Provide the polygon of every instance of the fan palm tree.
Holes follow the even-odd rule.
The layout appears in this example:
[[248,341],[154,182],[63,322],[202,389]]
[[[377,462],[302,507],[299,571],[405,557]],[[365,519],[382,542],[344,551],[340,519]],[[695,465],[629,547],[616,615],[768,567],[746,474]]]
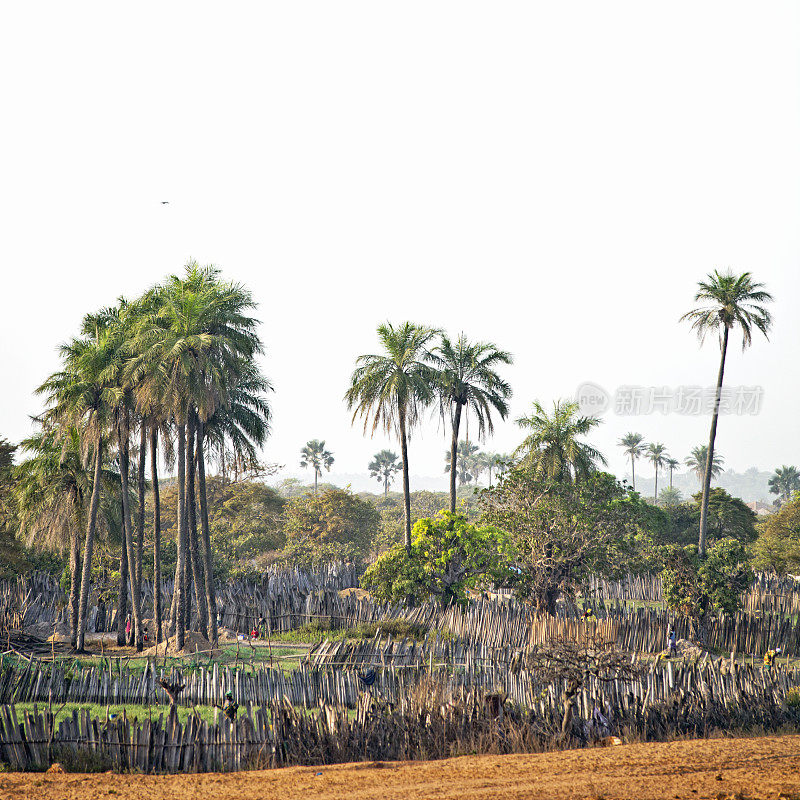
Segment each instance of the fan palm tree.
[[370,477],[375,478],[384,485],[384,495],[388,497],[388,489],[396,473],[402,469],[402,465],[397,461],[398,455],[388,449],[384,449],[375,454],[368,468],[370,473]]
[[334,461],[334,457],[332,453],[325,449],[325,441],[313,439],[308,441],[301,451],[301,459],[300,466],[303,468],[312,468],[314,475],[314,494],[317,495],[318,483],[318,479],[322,474],[323,468],[329,472]]
[[784,502],[788,501],[794,492],[800,491],[800,474],[794,466],[783,465],[782,467],[776,468],[774,473],[769,480],[769,492],[778,495],[779,501]]
[[429,347],[437,333],[435,329],[406,322],[396,327],[388,323],[380,325],[377,331],[383,350],[381,354],[360,356],[351,377],[351,384],[345,395],[348,409],[353,410],[353,421],[359,416],[363,417],[365,433],[371,420],[372,434],[380,427],[397,435],[400,441],[403,476],[405,531],[405,542],[409,555],[411,550],[411,531],[408,447],[408,435],[418,422],[421,412],[433,401],[438,385],[438,375],[429,363],[430,356]]
[[629,456],[631,464],[632,480],[632,487],[635,492],[635,462],[643,454],[645,446],[644,441],[644,437],[638,433],[630,432],[620,439],[618,444],[623,448],[625,454]]
[[665,466],[669,469],[669,489],[672,490],[673,488],[673,471],[681,464],[678,460],[672,457],[667,457],[664,462]]
[[66,542],[69,549],[70,588],[69,597],[71,643],[74,649],[77,643],[80,582],[80,553],[81,535],[86,523],[86,504],[91,491],[91,474],[87,472],[79,429],[70,425],[62,434],[60,443],[54,429],[43,429],[21,443],[21,450],[30,456],[16,468],[15,492],[17,497],[19,530],[29,546],[36,542],[61,549]]
[[772,317],[764,305],[773,299],[764,289],[763,284],[754,282],[749,271],[738,275],[716,271],[698,284],[695,301],[703,304],[685,314],[680,319],[689,321],[702,343],[709,332],[715,332],[719,334],[721,352],[712,417],[702,493],[699,541],[699,556],[705,558],[708,518],[708,505],[720,401],[729,335],[732,328],[738,328],[742,334],[742,350],[751,345],[753,330],[758,329],[767,339]]
[[[705,484],[705,473],[708,462],[708,449],[707,445],[701,445],[694,448],[684,462],[689,469],[694,472],[701,487]],[[711,478],[716,478],[724,469],[724,458],[721,454],[715,453],[713,457],[711,468]]]
[[664,467],[666,461],[667,453],[665,445],[661,443],[650,443],[646,446],[645,453],[645,457],[653,464],[655,471],[654,500],[657,505],[658,491],[658,475],[659,469]]
[[538,477],[561,482],[570,482],[583,479],[595,471],[598,463],[605,465],[607,461],[600,452],[580,439],[600,424],[600,420],[595,417],[578,416],[578,403],[561,400],[554,402],[552,416],[548,414],[538,401],[533,402],[533,413],[517,420],[517,425],[530,432],[514,453],[520,465],[530,470]]
[[508,402],[512,393],[509,384],[502,380],[495,369],[501,364],[512,364],[512,355],[487,342],[470,343],[462,332],[454,343],[447,335],[442,334],[439,343],[432,351],[431,362],[438,373],[437,387],[442,415],[448,414],[451,420],[450,475],[450,511],[454,514],[456,503],[456,476],[459,471],[456,465],[462,411],[473,412],[477,421],[479,439],[493,432],[492,411],[497,412],[503,420],[508,415]]

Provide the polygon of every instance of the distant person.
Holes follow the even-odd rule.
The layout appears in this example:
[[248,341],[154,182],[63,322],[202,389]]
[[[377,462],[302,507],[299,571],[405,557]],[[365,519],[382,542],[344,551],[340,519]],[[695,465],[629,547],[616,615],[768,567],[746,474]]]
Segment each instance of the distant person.
[[764,667],[767,669],[771,669],[774,663],[775,657],[781,653],[781,648],[767,650],[764,656]]
[[674,627],[670,627],[668,638],[668,656],[677,656],[676,639],[676,635]]
[[238,712],[239,704],[234,699],[232,691],[226,691],[225,702],[223,706],[223,711],[226,717],[231,721],[235,721]]

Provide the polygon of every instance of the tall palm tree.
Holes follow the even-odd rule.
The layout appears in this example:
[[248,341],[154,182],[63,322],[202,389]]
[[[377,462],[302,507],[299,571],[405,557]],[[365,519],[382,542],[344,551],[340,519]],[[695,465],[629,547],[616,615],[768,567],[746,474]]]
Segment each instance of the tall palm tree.
[[408,435],[419,420],[420,414],[433,401],[438,384],[437,372],[429,365],[431,342],[437,334],[435,329],[406,322],[396,327],[389,323],[381,324],[376,330],[384,352],[380,354],[359,356],[351,379],[351,384],[345,395],[348,409],[353,410],[353,422],[360,414],[364,419],[364,432],[372,421],[371,429],[373,434],[380,427],[397,435],[400,440],[403,475],[405,530],[405,544],[410,555],[411,545],[410,489],[409,483]]
[[517,425],[530,432],[514,453],[520,464],[530,470],[538,477],[561,482],[570,482],[583,479],[595,471],[597,463],[605,465],[606,460],[600,451],[580,440],[601,423],[597,417],[578,416],[578,403],[564,400],[554,401],[552,416],[548,414],[538,401],[533,401],[533,413],[517,420]]
[[78,628],[75,648],[80,652],[84,650],[86,622],[91,578],[91,568],[100,502],[103,456],[113,412],[120,400],[120,388],[107,380],[108,371],[114,369],[114,363],[118,356],[118,343],[109,330],[98,328],[93,336],[72,339],[61,347],[62,370],[52,375],[37,389],[37,393],[45,395],[48,408],[44,416],[45,424],[53,423],[64,433],[74,426],[82,430],[86,452],[91,454],[93,462],[92,486],[87,517],[78,609]]
[[631,464],[632,480],[632,487],[635,491],[635,462],[643,454],[645,446],[644,441],[644,436],[638,433],[630,432],[620,439],[618,444],[623,448],[625,454],[629,456]]
[[[694,472],[701,487],[705,485],[705,475],[708,463],[708,449],[707,445],[701,445],[692,449],[690,455],[685,459],[684,463],[690,470]],[[716,478],[724,469],[724,457],[720,454],[714,452],[711,468],[711,479]]]
[[332,453],[325,449],[325,441],[313,439],[308,441],[301,451],[301,459],[300,466],[303,468],[312,468],[314,475],[314,494],[317,495],[318,483],[318,479],[322,474],[323,468],[329,471],[334,461],[334,457]]
[[396,473],[402,469],[401,464],[397,462],[398,457],[397,454],[387,449],[384,449],[375,454],[368,468],[370,473],[370,477],[375,478],[384,484],[384,495],[388,497],[388,489]]
[[669,489],[672,490],[673,488],[673,471],[681,464],[678,460],[672,457],[667,457],[664,462],[665,466],[669,469]]
[[660,468],[663,468],[666,462],[667,454],[665,445],[661,443],[650,443],[646,446],[645,453],[646,458],[653,464],[655,471],[654,501],[657,505],[658,499],[658,473]]
[[499,365],[512,363],[512,356],[507,352],[498,349],[494,344],[486,342],[470,343],[462,332],[454,343],[446,334],[441,334],[440,341],[431,353],[431,361],[438,373],[438,391],[442,416],[447,414],[451,419],[450,473],[450,511],[455,513],[456,499],[457,452],[459,445],[459,434],[462,411],[473,412],[477,421],[479,439],[493,432],[492,411],[497,412],[503,420],[508,415],[508,401],[513,393],[509,384],[501,379],[496,370]]
[[[471,482],[475,477],[476,455],[478,454],[479,448],[477,444],[462,439],[458,442],[457,451],[457,458],[455,467],[458,479],[459,487]],[[453,464],[451,449],[445,452],[445,472],[451,472]],[[451,474],[451,486],[453,482],[453,478]]]
[[708,518],[708,505],[720,401],[730,329],[739,328],[742,334],[742,350],[746,349],[752,342],[753,329],[758,329],[767,339],[772,317],[764,305],[772,300],[771,295],[765,291],[762,284],[753,281],[749,271],[738,275],[716,271],[698,284],[695,301],[703,304],[685,314],[680,319],[689,321],[702,343],[709,332],[713,331],[719,334],[721,352],[712,417],[702,495],[699,541],[699,556],[705,558]]
[[788,501],[794,492],[800,491],[800,474],[796,467],[784,465],[782,467],[776,468],[774,473],[769,480],[769,492],[778,495],[779,501],[784,502]]

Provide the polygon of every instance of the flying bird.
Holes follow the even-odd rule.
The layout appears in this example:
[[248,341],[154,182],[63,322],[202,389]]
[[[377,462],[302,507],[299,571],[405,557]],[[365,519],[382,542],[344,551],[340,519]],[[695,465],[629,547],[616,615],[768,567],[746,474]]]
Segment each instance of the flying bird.
[[169,201],[161,201],[161,204],[164,205],[169,204]]

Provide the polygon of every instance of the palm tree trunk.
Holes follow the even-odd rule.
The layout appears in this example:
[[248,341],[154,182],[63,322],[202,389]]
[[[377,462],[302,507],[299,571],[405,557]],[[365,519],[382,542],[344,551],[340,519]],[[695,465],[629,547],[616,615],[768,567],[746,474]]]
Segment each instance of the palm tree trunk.
[[699,555],[701,559],[705,559],[708,519],[708,507],[715,441],[718,419],[721,390],[723,382],[725,363],[729,332],[729,328],[725,326],[723,336],[720,361],[712,419],[703,485],[701,507],[701,512],[699,542]]
[[140,428],[140,441],[137,480],[138,510],[137,521],[137,544],[135,572],[137,585],[141,594],[142,576],[142,569],[144,546],[144,525],[146,483],[145,472],[147,445],[147,432],[146,425],[142,422]]
[[157,450],[158,428],[154,425],[151,431],[150,437],[151,478],[153,497],[154,566],[153,576],[154,586],[154,615],[155,637],[156,644],[161,642],[163,636],[162,623],[161,588],[161,563],[160,556],[161,542],[160,493],[157,470]]
[[461,403],[456,402],[452,425],[451,447],[450,460],[450,512],[455,514],[456,504],[456,485],[457,453],[458,439],[462,407]]
[[635,490],[635,468],[634,464],[635,464],[634,458],[632,453],[631,455],[631,459],[632,479],[632,486],[634,492]]
[[71,572],[69,601],[70,613],[70,640],[71,646],[74,650],[77,645],[78,619],[80,584],[80,533],[83,526],[83,518],[81,500],[75,497],[76,517],[70,539],[70,574]]
[[317,496],[318,482],[318,472],[315,466],[314,475],[314,495]]
[[120,583],[118,596],[117,615],[117,642],[118,646],[124,646],[127,644],[126,637],[126,625],[128,612],[129,576],[129,569],[126,526],[123,521],[122,536],[122,543],[120,559]]
[[91,564],[100,496],[100,490],[102,466],[102,437],[98,436],[95,452],[95,464],[92,493],[91,497],[83,563],[78,618],[78,628],[76,648],[79,652],[83,652],[85,640],[86,616],[91,578]]
[[120,430],[120,471],[123,509],[123,525],[125,532],[125,545],[128,556],[128,564],[131,586],[131,594],[135,644],[138,651],[143,650],[143,637],[141,611],[141,598],[140,587],[135,578],[135,553],[130,502],[129,471],[130,460],[129,449],[129,434],[126,426],[124,430]]
[[203,566],[200,560],[197,526],[195,480],[196,465],[195,458],[195,440],[196,418],[193,412],[189,418],[187,430],[186,496],[190,561],[195,604],[201,631],[208,639],[207,601],[205,595],[205,580],[203,572]]
[[204,428],[203,423],[199,421],[197,432],[197,461],[199,489],[199,497],[205,568],[204,572],[209,636],[209,640],[214,647],[218,643],[217,613],[211,549],[204,456]]
[[411,531],[410,508],[410,495],[409,472],[406,427],[406,417],[404,408],[400,408],[398,413],[401,445],[401,454],[403,471],[404,513],[405,529],[405,544],[409,557],[411,553]]
[[385,472],[384,476],[384,480],[385,498],[389,497],[388,496],[389,476]]
[[185,424],[178,424],[178,433],[177,451],[178,459],[178,473],[177,477],[178,485],[177,534],[177,555],[174,586],[175,602],[175,614],[174,627],[177,649],[182,650],[185,642],[185,621],[186,603],[184,577],[185,573],[186,549],[186,522],[184,497],[185,487],[185,443],[186,435]]
[[655,473],[654,496],[654,502],[657,506],[657,494],[658,472],[658,466],[656,463],[655,468]]

